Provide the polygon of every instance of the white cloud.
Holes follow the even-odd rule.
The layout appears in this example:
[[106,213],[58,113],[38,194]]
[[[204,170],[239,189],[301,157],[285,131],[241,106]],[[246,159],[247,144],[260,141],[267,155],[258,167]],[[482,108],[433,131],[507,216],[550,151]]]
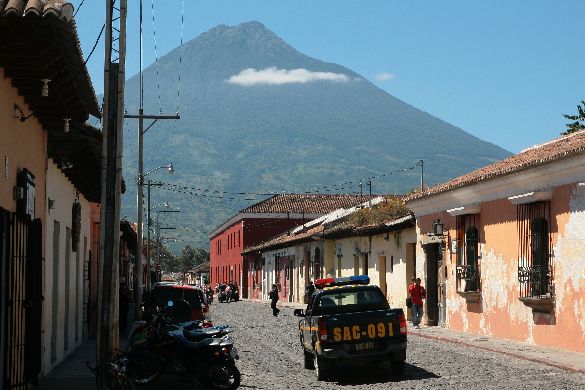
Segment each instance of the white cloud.
[[303,68],[291,69],[292,70],[282,69],[278,69],[275,67],[271,67],[261,70],[257,70],[253,68],[248,68],[243,70],[239,73],[230,77],[226,82],[243,86],[266,85],[278,85],[298,83],[302,84],[317,81],[346,82],[350,81],[350,77],[344,74],[329,72],[313,72]]
[[394,75],[390,73],[384,72],[383,73],[379,73],[375,75],[376,80],[381,81],[386,81],[390,80],[394,78]]

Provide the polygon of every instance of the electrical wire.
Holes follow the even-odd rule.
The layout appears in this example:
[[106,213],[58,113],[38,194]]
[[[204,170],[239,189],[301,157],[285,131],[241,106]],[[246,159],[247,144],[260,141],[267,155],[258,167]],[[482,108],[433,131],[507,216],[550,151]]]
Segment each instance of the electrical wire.
[[82,0],[80,4],[74,14],[73,16],[74,18],[82,7],[85,1],[86,0]]
[[155,58],[155,67],[157,84],[159,111],[162,115],[162,107],[161,101],[160,82],[159,71],[158,56],[157,45],[156,30],[155,15],[154,4],[154,0],[151,0],[152,21],[153,27],[153,38]]
[[181,17],[180,41],[179,54],[179,69],[178,78],[177,101],[177,107],[176,112],[179,113],[180,101],[181,95],[180,97],[181,81],[182,66],[183,44],[184,21],[185,0],[182,0]]

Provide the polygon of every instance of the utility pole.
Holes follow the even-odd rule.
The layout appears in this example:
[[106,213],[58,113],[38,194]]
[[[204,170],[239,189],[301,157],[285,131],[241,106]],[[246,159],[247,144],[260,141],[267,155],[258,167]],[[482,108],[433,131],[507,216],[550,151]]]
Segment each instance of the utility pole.
[[[114,350],[119,348],[119,336],[118,321],[120,212],[123,139],[123,113],[125,69],[127,0],[106,0],[106,28],[104,79],[104,102],[103,125],[101,214],[100,219],[100,248],[98,300],[97,355],[97,363],[99,367],[107,367],[113,356]],[[107,370],[101,370],[98,379],[98,389],[105,389],[109,387]],[[118,25],[114,26],[114,20]],[[119,34],[118,38],[113,36]]]
[[372,190],[372,183],[370,179],[367,183],[367,184],[369,188],[369,197],[368,204],[370,208],[371,206]]
[[162,183],[154,183],[150,180],[148,180],[147,185],[147,245],[146,249],[147,263],[146,272],[147,270],[146,281],[146,285],[147,291],[151,291],[151,268],[150,245],[150,229],[152,225],[151,220],[151,186],[162,186]]
[[424,190],[424,162],[422,159],[418,161],[421,168],[420,175],[420,186],[421,194]]
[[[142,30],[142,21],[143,9],[142,0],[140,0],[139,9],[140,49],[140,60],[139,83],[140,87],[139,98],[139,106],[138,115],[124,115],[124,118],[133,119],[138,119],[138,159],[137,188],[137,239],[138,237],[136,262],[134,272],[134,299],[135,319],[139,320],[141,316],[142,293],[143,277],[143,263],[142,259],[143,241],[143,188],[144,184],[143,169],[143,136],[158,120],[171,119],[180,119],[179,114],[173,116],[153,115],[144,115],[144,100],[143,77]],[[144,119],[152,119],[153,121],[144,131]]]

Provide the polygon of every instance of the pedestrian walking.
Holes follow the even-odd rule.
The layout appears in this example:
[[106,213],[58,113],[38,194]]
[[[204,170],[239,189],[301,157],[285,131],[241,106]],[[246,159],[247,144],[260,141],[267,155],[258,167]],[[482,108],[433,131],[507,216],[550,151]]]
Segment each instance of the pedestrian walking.
[[425,288],[421,284],[421,278],[412,279],[415,281],[409,286],[408,291],[409,296],[412,302],[411,310],[413,326],[417,329],[420,329],[420,322],[422,321],[423,311],[423,299],[426,299],[426,292]]
[[273,284],[271,289],[269,293],[269,298],[271,301],[271,307],[273,311],[273,316],[278,316],[278,315],[280,311],[276,306],[277,303],[279,298],[279,292],[276,284]]

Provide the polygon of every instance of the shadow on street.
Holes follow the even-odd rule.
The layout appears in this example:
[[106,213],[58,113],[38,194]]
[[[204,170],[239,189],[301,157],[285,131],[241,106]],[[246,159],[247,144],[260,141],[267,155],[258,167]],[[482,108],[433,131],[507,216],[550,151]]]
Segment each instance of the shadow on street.
[[383,365],[376,365],[369,367],[362,367],[358,370],[336,370],[331,381],[341,386],[352,386],[368,384],[376,384],[398,382],[409,380],[418,380],[440,378],[438,375],[419,367],[406,363],[404,374],[400,376],[393,375],[389,366]]

